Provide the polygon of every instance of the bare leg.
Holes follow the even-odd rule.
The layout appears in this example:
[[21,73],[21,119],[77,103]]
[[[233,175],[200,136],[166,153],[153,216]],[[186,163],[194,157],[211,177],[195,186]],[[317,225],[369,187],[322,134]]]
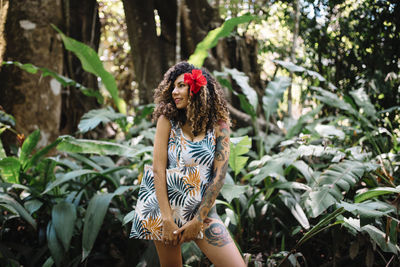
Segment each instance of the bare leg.
[[154,241],[155,247],[156,247],[159,258],[160,264],[161,267],[177,267],[182,266],[182,262],[181,249],[180,245],[174,246],[170,245],[166,245],[163,243],[159,241]]
[[231,237],[223,222],[219,219],[217,213],[213,214],[209,214],[205,222],[204,238],[195,240],[196,244],[216,267],[220,267],[224,266],[231,267],[241,267],[246,266],[242,257]]

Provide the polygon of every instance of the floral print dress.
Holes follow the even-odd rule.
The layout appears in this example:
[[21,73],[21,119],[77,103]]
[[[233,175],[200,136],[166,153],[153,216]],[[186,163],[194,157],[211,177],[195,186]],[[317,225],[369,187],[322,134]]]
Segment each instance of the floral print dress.
[[[192,141],[186,138],[183,133],[181,128],[175,122],[171,121],[171,129],[168,144],[167,183],[167,189],[170,205],[173,211],[174,220],[178,227],[182,226],[184,222],[191,220],[194,217],[198,210],[205,192],[213,178],[213,166],[216,143],[215,134],[214,130],[209,130],[201,141]],[[136,210],[133,217],[133,223],[130,237],[132,238],[161,240],[162,230],[162,221],[159,207],[155,192],[152,169],[148,166],[145,170],[142,180]],[[181,175],[176,174],[177,167],[180,171]]]

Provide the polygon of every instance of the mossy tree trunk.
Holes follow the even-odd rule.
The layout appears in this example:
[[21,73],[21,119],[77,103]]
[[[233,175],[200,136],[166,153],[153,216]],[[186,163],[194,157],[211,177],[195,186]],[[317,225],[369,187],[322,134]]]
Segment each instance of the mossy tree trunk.
[[[95,77],[84,72],[78,59],[65,50],[57,33],[50,25],[54,24],[70,36],[89,45],[96,50],[98,49],[100,33],[100,26],[96,1],[60,0],[31,1],[8,1],[5,6],[8,6],[5,17],[4,32],[0,35],[4,36],[2,60],[7,61],[18,61],[24,63],[31,63],[39,67],[44,67],[71,78],[88,87],[97,89],[97,81]],[[40,74],[33,75],[12,66],[3,66],[0,71],[0,104],[6,112],[14,116],[16,120],[16,130],[20,133],[27,135],[37,128],[41,130],[40,147],[53,141],[61,134],[75,132],[81,116],[90,109],[98,106],[95,99],[86,97],[74,87],[63,88],[55,79],[48,77],[41,77]],[[15,136],[5,135],[5,145],[14,143]]]
[[[17,61],[51,69],[58,73],[62,73],[63,67],[63,51],[62,44],[55,31],[50,24],[54,24],[60,27],[62,23],[62,5],[61,1],[46,0],[48,1],[9,1],[9,4],[4,29],[5,48],[3,57],[4,61]],[[14,67],[9,66],[1,68],[0,77],[0,103],[8,114],[12,114],[16,120],[16,130],[26,135],[39,128],[41,132],[40,146],[43,146],[57,138],[60,125],[62,90],[61,85],[54,79],[50,77],[41,77],[40,74],[33,75]]]

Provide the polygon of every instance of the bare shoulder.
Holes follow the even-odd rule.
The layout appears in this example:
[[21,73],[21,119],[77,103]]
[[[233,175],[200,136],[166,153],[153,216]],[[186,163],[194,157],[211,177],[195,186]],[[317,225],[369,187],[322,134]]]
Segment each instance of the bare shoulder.
[[157,123],[157,131],[158,129],[163,130],[170,131],[171,127],[171,123],[167,117],[163,115],[162,115],[158,118]]

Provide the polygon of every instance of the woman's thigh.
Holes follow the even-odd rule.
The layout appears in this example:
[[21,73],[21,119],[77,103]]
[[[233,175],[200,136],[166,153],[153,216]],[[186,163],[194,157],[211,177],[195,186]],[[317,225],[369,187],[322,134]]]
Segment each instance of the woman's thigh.
[[170,267],[182,266],[182,262],[181,249],[180,245],[174,246],[170,245],[166,245],[162,242],[158,241],[154,241],[155,246],[159,257],[160,265],[162,267],[167,267],[172,266]]
[[195,240],[196,243],[203,252],[208,258],[216,267],[227,266],[231,267],[238,266],[246,266],[240,253],[238,249],[232,239],[228,231],[223,223],[220,219],[208,217],[204,222],[205,229],[204,230],[204,238],[202,239]]

